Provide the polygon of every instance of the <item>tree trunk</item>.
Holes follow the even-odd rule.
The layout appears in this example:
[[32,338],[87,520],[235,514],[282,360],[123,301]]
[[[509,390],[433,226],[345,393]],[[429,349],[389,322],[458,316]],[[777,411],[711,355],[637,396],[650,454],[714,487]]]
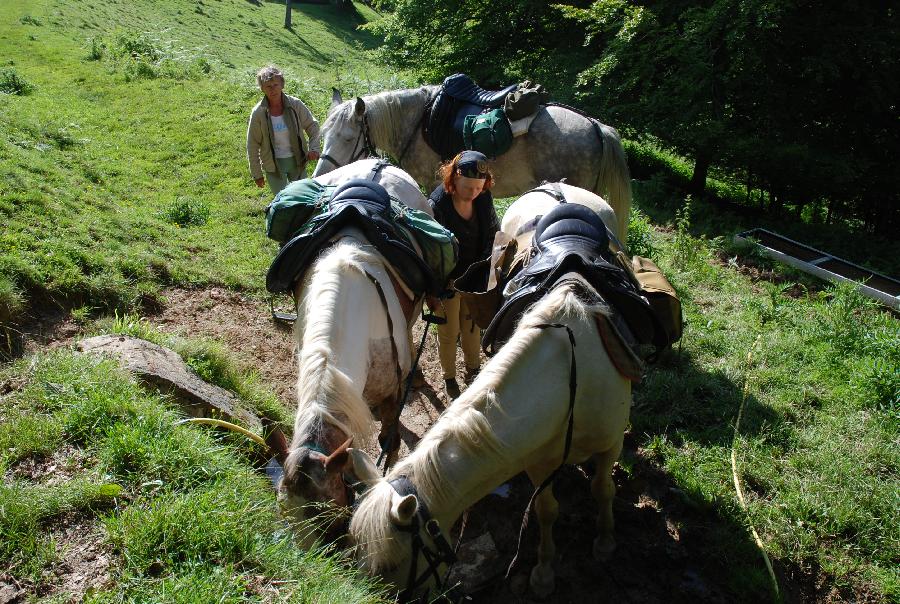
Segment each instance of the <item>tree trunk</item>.
[[291,0],[285,0],[286,9],[284,27],[290,30],[292,26],[291,17],[292,17],[291,10]]
[[695,165],[692,177],[688,187],[690,193],[698,200],[703,198],[705,194],[705,187],[708,173],[711,163],[711,152],[704,150],[700,150],[697,154]]

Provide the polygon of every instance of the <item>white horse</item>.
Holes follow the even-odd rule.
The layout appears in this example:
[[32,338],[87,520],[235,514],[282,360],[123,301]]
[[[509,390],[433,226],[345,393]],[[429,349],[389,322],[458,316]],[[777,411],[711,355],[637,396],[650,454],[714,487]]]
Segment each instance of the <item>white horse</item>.
[[[342,475],[349,458],[346,453],[350,438],[365,444],[373,436],[373,408],[382,416],[382,434],[386,434],[396,413],[400,383],[411,369],[411,324],[422,299],[408,290],[358,229],[350,228],[341,233],[332,247],[322,253],[296,285],[297,317],[295,332],[298,348],[297,410],[292,441],[289,446],[280,432],[271,433],[267,440],[284,466],[284,474],[277,488],[279,505],[284,514],[297,520],[309,519],[324,507],[306,505],[328,503],[347,507],[350,497]],[[385,166],[373,179],[409,206],[432,215],[430,206],[411,177],[397,167]],[[324,184],[337,184],[351,179],[371,176],[376,159],[359,161],[317,179]]]
[[[567,432],[570,397],[569,382],[573,353],[577,370],[571,450],[565,461],[570,464],[594,456],[597,468],[590,488],[599,505],[598,534],[593,545],[594,557],[603,561],[614,549],[612,502],[616,490],[610,472],[621,451],[631,403],[631,383],[616,370],[598,334],[596,315],[607,315],[610,310],[597,293],[579,277],[565,278],[523,315],[508,343],[487,363],[474,383],[449,407],[411,453],[382,480],[370,463],[365,473],[370,486],[353,515],[350,526],[351,540],[356,544],[359,563],[370,573],[379,575],[411,596],[416,589],[433,588],[434,578],[426,575],[418,587],[409,577],[428,567],[425,556],[413,554],[412,537],[426,508],[440,526],[443,537],[462,512],[499,485],[524,470],[535,485],[539,485],[561,464]],[[552,526],[557,516],[557,503],[550,488],[544,489],[534,502],[540,529],[538,562],[531,572],[530,583],[535,593],[543,597],[554,590]],[[504,220],[504,231],[512,226],[542,203],[532,194],[514,202]],[[590,200],[597,206],[604,206],[601,217],[613,220],[612,210],[599,198]],[[390,482],[398,480],[413,487],[400,494]],[[429,548],[440,543],[421,530],[420,537]],[[577,346],[571,347],[566,329],[554,328],[553,323],[568,327]]]
[[[611,229],[623,241],[627,230],[631,201],[631,184],[624,151],[617,131],[609,126],[593,122],[577,112],[560,106],[547,106],[539,110],[527,134],[517,137],[508,151],[496,159],[494,166],[497,180],[492,192],[495,197],[519,195],[541,183],[565,180],[569,183],[595,192],[608,200],[618,217],[618,224]],[[419,88],[382,92],[343,103],[340,93],[335,90],[329,114],[322,128],[325,147],[313,174],[318,176],[365,155],[374,147],[387,153],[422,186],[435,187],[440,158],[427,144],[422,134],[421,121],[426,105],[438,90],[439,86],[424,86]]]

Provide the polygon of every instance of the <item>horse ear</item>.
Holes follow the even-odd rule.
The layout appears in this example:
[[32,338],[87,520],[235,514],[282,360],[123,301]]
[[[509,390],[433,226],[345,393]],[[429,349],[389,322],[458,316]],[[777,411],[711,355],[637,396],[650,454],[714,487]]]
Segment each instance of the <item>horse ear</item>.
[[349,438],[325,459],[324,464],[326,472],[331,473],[337,473],[342,472],[349,459],[348,449],[352,441],[352,437]]
[[265,433],[265,441],[277,461],[283,466],[288,455],[288,444],[285,435],[277,424],[266,416],[261,419]]
[[331,105],[329,111],[329,113],[336,107],[342,103],[343,103],[341,92],[336,88],[332,88],[332,96]]
[[357,97],[355,105],[355,114],[360,117],[364,116],[365,110],[365,102],[361,97]]
[[396,525],[407,526],[411,523],[413,517],[417,510],[418,504],[416,496],[411,494],[404,496],[394,493],[392,503],[390,514],[391,521]]
[[361,482],[369,486],[374,486],[381,478],[377,468],[370,458],[362,450],[351,448],[347,450],[349,458],[347,463],[344,468],[345,473],[350,475],[351,480]]

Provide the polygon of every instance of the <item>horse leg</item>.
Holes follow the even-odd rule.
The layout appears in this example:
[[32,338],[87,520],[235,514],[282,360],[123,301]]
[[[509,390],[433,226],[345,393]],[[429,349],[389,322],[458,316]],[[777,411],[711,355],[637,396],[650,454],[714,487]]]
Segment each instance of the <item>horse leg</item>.
[[593,543],[593,557],[601,562],[608,559],[616,547],[614,535],[614,523],[612,505],[616,490],[612,477],[612,469],[622,450],[622,438],[613,447],[604,453],[599,453],[594,456],[596,467],[595,475],[591,483],[591,492],[598,504],[599,509],[597,518],[598,534]]
[[[554,590],[555,584],[555,574],[553,568],[553,563],[555,556],[555,544],[552,533],[553,526],[558,516],[558,503],[552,491],[552,486],[547,486],[536,499],[534,507],[540,529],[540,539],[538,549],[538,563],[532,570],[530,577],[530,585],[534,594],[540,598],[548,597]],[[549,472],[528,472],[533,484],[538,485],[545,479]]]
[[[393,395],[382,400],[379,406],[381,422],[381,428],[378,440],[382,449],[387,449],[386,460],[386,467],[392,467],[398,458],[401,441],[399,429],[400,423],[397,413],[399,409],[399,400]],[[390,438],[393,433],[393,439],[389,442]]]

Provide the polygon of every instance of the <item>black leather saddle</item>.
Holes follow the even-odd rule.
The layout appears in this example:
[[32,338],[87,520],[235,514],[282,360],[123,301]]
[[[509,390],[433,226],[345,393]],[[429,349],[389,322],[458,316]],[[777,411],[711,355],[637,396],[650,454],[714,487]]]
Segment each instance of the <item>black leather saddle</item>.
[[307,229],[287,242],[281,249],[269,268],[266,279],[267,291],[274,293],[290,292],[294,283],[299,280],[317,256],[342,229],[352,226],[360,229],[366,238],[398,272],[409,288],[416,293],[428,292],[437,295],[443,290],[443,283],[438,283],[436,277],[412,246],[399,234],[394,222],[390,195],[380,184],[364,179],[351,179],[335,189],[330,201],[328,211],[315,218]]
[[507,95],[518,87],[517,83],[496,91],[486,90],[480,87],[466,74],[454,74],[446,78],[437,94],[426,109],[426,116],[423,122],[423,134],[427,143],[444,160],[450,159],[464,149],[463,134],[463,127],[466,116],[476,114],[502,106]]
[[624,269],[614,263],[609,247],[609,238],[606,227],[599,215],[585,206],[572,203],[560,203],[540,219],[536,227],[533,242],[534,255],[524,268],[504,287],[505,300],[483,335],[482,347],[489,355],[497,351],[511,336],[520,317],[536,302],[549,292],[564,276],[573,273],[583,278],[616,312],[633,336],[637,347],[651,346],[658,350],[665,346],[664,333],[646,298],[642,296]]

